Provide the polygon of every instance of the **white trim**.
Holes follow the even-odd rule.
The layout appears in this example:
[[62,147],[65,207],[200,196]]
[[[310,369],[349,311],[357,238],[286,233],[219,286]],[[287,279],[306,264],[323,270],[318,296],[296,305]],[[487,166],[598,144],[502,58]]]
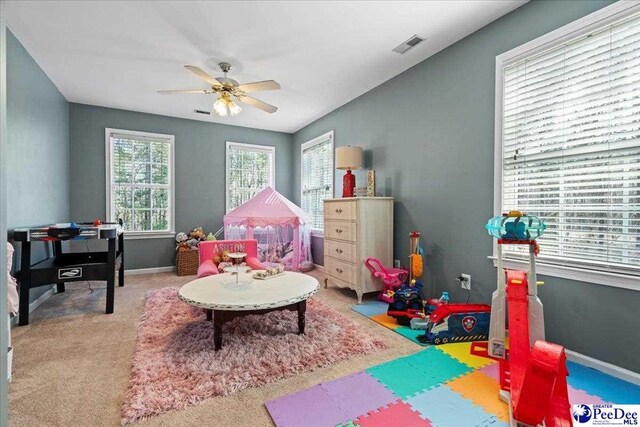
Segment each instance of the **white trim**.
[[497,56],[496,61],[500,61],[504,64],[516,62],[526,57],[540,53],[553,47],[558,44],[563,43],[582,37],[595,30],[624,18],[628,15],[640,11],[640,3],[634,0],[622,0],[598,10],[586,16],[517,47]]
[[176,232],[151,232],[153,231],[145,232],[129,232],[125,231],[124,236],[126,241],[127,240],[154,239],[166,239],[171,238],[171,239],[175,238]]
[[[46,301],[53,295],[57,292],[57,285],[50,285],[50,288],[36,299],[29,304],[29,313],[31,313]],[[17,325],[19,321],[19,312],[18,315],[14,316],[12,320],[12,325]]]
[[229,152],[232,147],[237,147],[241,149],[245,149],[246,151],[261,152],[267,153],[271,155],[271,171],[269,179],[269,184],[274,190],[276,189],[275,182],[275,172],[276,164],[275,162],[276,150],[275,146],[242,143],[226,141],[225,160],[225,213],[230,212],[228,207],[230,203],[229,196]]
[[[171,272],[176,270],[176,266],[170,266],[166,267],[147,268],[139,269],[125,270],[125,276],[132,275],[136,275],[156,273]],[[51,285],[49,289],[36,299],[29,304],[29,313],[31,313],[46,301],[52,296],[57,293],[57,285]],[[19,318],[19,314],[16,316],[14,316],[11,322],[14,326],[18,324]]]
[[314,269],[320,270],[320,272],[324,274],[325,268],[323,265],[315,264],[314,262],[313,266],[314,264]]
[[[504,67],[510,64],[521,60],[525,57],[541,53],[557,45],[577,38],[586,36],[591,32],[621,19],[640,10],[640,2],[629,0],[621,0],[542,36],[501,54],[496,57],[495,82],[494,152],[494,215],[500,215],[502,208],[502,182],[503,160],[502,156],[503,144],[503,107],[502,103],[504,83],[503,74]],[[640,290],[637,277],[630,276],[602,271],[588,270],[573,267],[550,265],[539,262],[538,273],[547,275],[603,285],[636,290]],[[504,266],[511,268],[520,268],[526,264],[513,260],[504,260]],[[497,242],[494,238],[493,247],[493,255],[488,258],[494,259],[494,267],[497,254]]]
[[[7,136],[7,40],[8,30],[6,26],[6,13],[5,2],[0,0],[0,204],[2,211],[0,218],[0,234],[4,239],[7,234],[6,212],[7,192],[7,161],[6,157],[8,145]],[[8,289],[7,277],[4,271],[0,280],[0,348],[8,348],[10,344],[9,329],[8,321],[9,317],[8,306],[5,302]],[[8,426],[8,419],[8,360],[4,356],[4,351],[0,351],[0,364],[0,426]],[[0,258],[6,263],[6,247],[1,247],[0,252]]]
[[162,233],[175,235],[175,137],[174,135],[134,131],[111,128],[105,128],[105,161],[106,211],[105,217],[107,222],[111,222],[111,177],[112,173],[110,140],[111,134],[124,134],[134,136],[156,139],[167,140],[170,147],[170,153],[169,170],[170,178],[169,187],[170,197],[169,204],[170,202],[169,212],[170,218],[169,225],[170,229],[162,232],[150,231],[146,232],[140,231],[133,232],[130,236],[144,236],[144,238],[152,238]]
[[640,374],[630,370],[623,368],[617,366],[567,349],[565,351],[568,360],[578,363],[587,367],[592,368],[604,373],[639,386],[640,386]]
[[[335,172],[334,174],[335,157],[333,153],[335,153],[335,139],[334,130],[331,130],[313,139],[301,144],[300,149],[300,206],[302,206],[303,194],[302,178],[303,176],[303,155],[305,150],[323,143],[328,140],[330,140],[332,144],[331,169],[332,171],[331,187],[330,192],[333,198],[335,187]],[[311,229],[311,235],[324,237],[324,229]]]
[[135,275],[150,274],[159,273],[172,272],[176,271],[176,266],[165,266],[163,267],[146,268],[125,270],[125,276]]
[[[536,262],[536,270],[538,274],[568,279],[601,285],[640,291],[640,279],[636,276],[604,271],[590,270],[586,270],[578,267],[549,264],[542,262]],[[525,270],[528,268],[528,262],[523,260],[518,260],[503,258],[503,267],[508,269]],[[494,267],[497,267],[497,256],[489,256],[488,258],[492,260]]]

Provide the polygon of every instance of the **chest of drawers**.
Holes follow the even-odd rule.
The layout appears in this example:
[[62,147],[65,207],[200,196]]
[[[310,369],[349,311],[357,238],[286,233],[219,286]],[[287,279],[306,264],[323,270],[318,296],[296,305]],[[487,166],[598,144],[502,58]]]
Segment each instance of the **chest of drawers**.
[[393,265],[393,197],[364,197],[355,198],[328,199],[324,201],[324,258],[325,286],[332,285],[349,288],[356,291],[359,304],[364,293],[382,290],[382,285],[378,279],[374,279],[364,264],[365,258],[374,257],[380,259],[384,265]]

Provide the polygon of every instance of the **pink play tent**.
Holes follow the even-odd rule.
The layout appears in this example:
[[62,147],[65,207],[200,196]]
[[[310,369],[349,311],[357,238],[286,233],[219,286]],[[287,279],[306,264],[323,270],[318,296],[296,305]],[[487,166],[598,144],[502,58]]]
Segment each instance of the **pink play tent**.
[[310,216],[285,197],[270,187],[266,187],[251,199],[224,216],[224,229],[225,239],[231,240],[248,239],[256,239],[258,243],[258,260],[265,265],[283,264],[286,270],[299,271],[307,271],[313,269],[313,263],[310,244]]

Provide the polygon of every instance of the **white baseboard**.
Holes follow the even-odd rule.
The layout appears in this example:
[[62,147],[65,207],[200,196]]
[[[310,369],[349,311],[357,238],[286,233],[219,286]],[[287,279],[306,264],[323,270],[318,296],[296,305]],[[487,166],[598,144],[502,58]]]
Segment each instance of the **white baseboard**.
[[572,361],[597,370],[617,378],[640,386],[640,374],[630,370],[623,368],[617,366],[570,350],[566,349],[565,350],[568,360]]
[[[48,290],[35,300],[29,304],[29,313],[33,312],[33,311],[51,297],[56,291],[56,285],[52,285]],[[19,314],[11,319],[12,326],[17,325],[19,320]]]
[[[125,270],[125,275],[134,275],[156,273],[166,272],[170,272],[175,271],[175,266],[166,266],[168,267],[145,268],[141,269]],[[51,285],[50,289],[49,289],[39,297],[35,300],[29,304],[29,313],[33,312],[37,308],[47,300],[55,293],[57,293],[57,289],[56,285]],[[15,316],[12,320],[12,325],[17,325],[19,316]]]
[[314,269],[320,270],[323,274],[324,272],[324,267],[323,265],[315,264],[314,262]]
[[146,274],[157,273],[172,272],[176,271],[176,266],[167,266],[165,267],[161,267],[147,268],[137,269],[125,270],[125,276],[130,275],[135,275]]

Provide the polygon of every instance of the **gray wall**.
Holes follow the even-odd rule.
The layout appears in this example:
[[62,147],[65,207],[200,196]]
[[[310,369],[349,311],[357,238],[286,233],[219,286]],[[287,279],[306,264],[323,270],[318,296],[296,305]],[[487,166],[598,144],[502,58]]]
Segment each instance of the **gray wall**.
[[7,169],[7,223],[9,228],[27,225],[38,225],[69,220],[69,105],[67,101],[16,38],[9,31],[7,42],[7,118],[8,122]]
[[[111,128],[169,134],[175,135],[175,179],[176,231],[187,231],[201,225],[207,232],[221,228],[225,205],[225,157],[226,141],[276,146],[276,189],[290,199],[292,190],[290,167],[292,156],[292,138],[290,134],[233,126],[71,103],[70,110],[71,216],[79,222],[106,217],[105,186],[105,128]],[[126,269],[132,269],[174,265],[174,238],[160,239],[131,239],[126,241]]]
[[[12,33],[8,32],[7,43],[7,141],[5,153],[6,177],[6,220],[8,229],[23,226],[38,225],[69,221],[69,105],[64,97]],[[32,263],[44,257],[43,245],[33,245]],[[30,291],[31,301],[46,291],[49,287],[42,287]],[[19,255],[17,251],[15,262],[19,262]]]
[[[336,145],[362,145],[366,150],[368,167],[376,170],[379,195],[395,196],[395,258],[405,260],[408,253],[408,232],[419,229],[424,235],[427,294],[437,295],[444,290],[450,291],[454,300],[465,301],[466,297],[455,280],[461,272],[472,275],[472,301],[490,302],[490,296],[496,285],[496,270],[487,256],[492,255],[492,238],[485,233],[484,224],[493,214],[494,90],[496,56],[607,5],[608,1],[532,1],[405,72],[295,133],[294,176],[299,177],[299,145],[334,128]],[[637,339],[636,312],[640,304],[640,292],[542,276],[547,284],[539,289],[545,308],[547,338],[573,350],[636,371],[640,371],[640,345]],[[299,179],[295,179],[294,200],[299,202]],[[336,195],[342,194],[340,172],[336,180]]]

